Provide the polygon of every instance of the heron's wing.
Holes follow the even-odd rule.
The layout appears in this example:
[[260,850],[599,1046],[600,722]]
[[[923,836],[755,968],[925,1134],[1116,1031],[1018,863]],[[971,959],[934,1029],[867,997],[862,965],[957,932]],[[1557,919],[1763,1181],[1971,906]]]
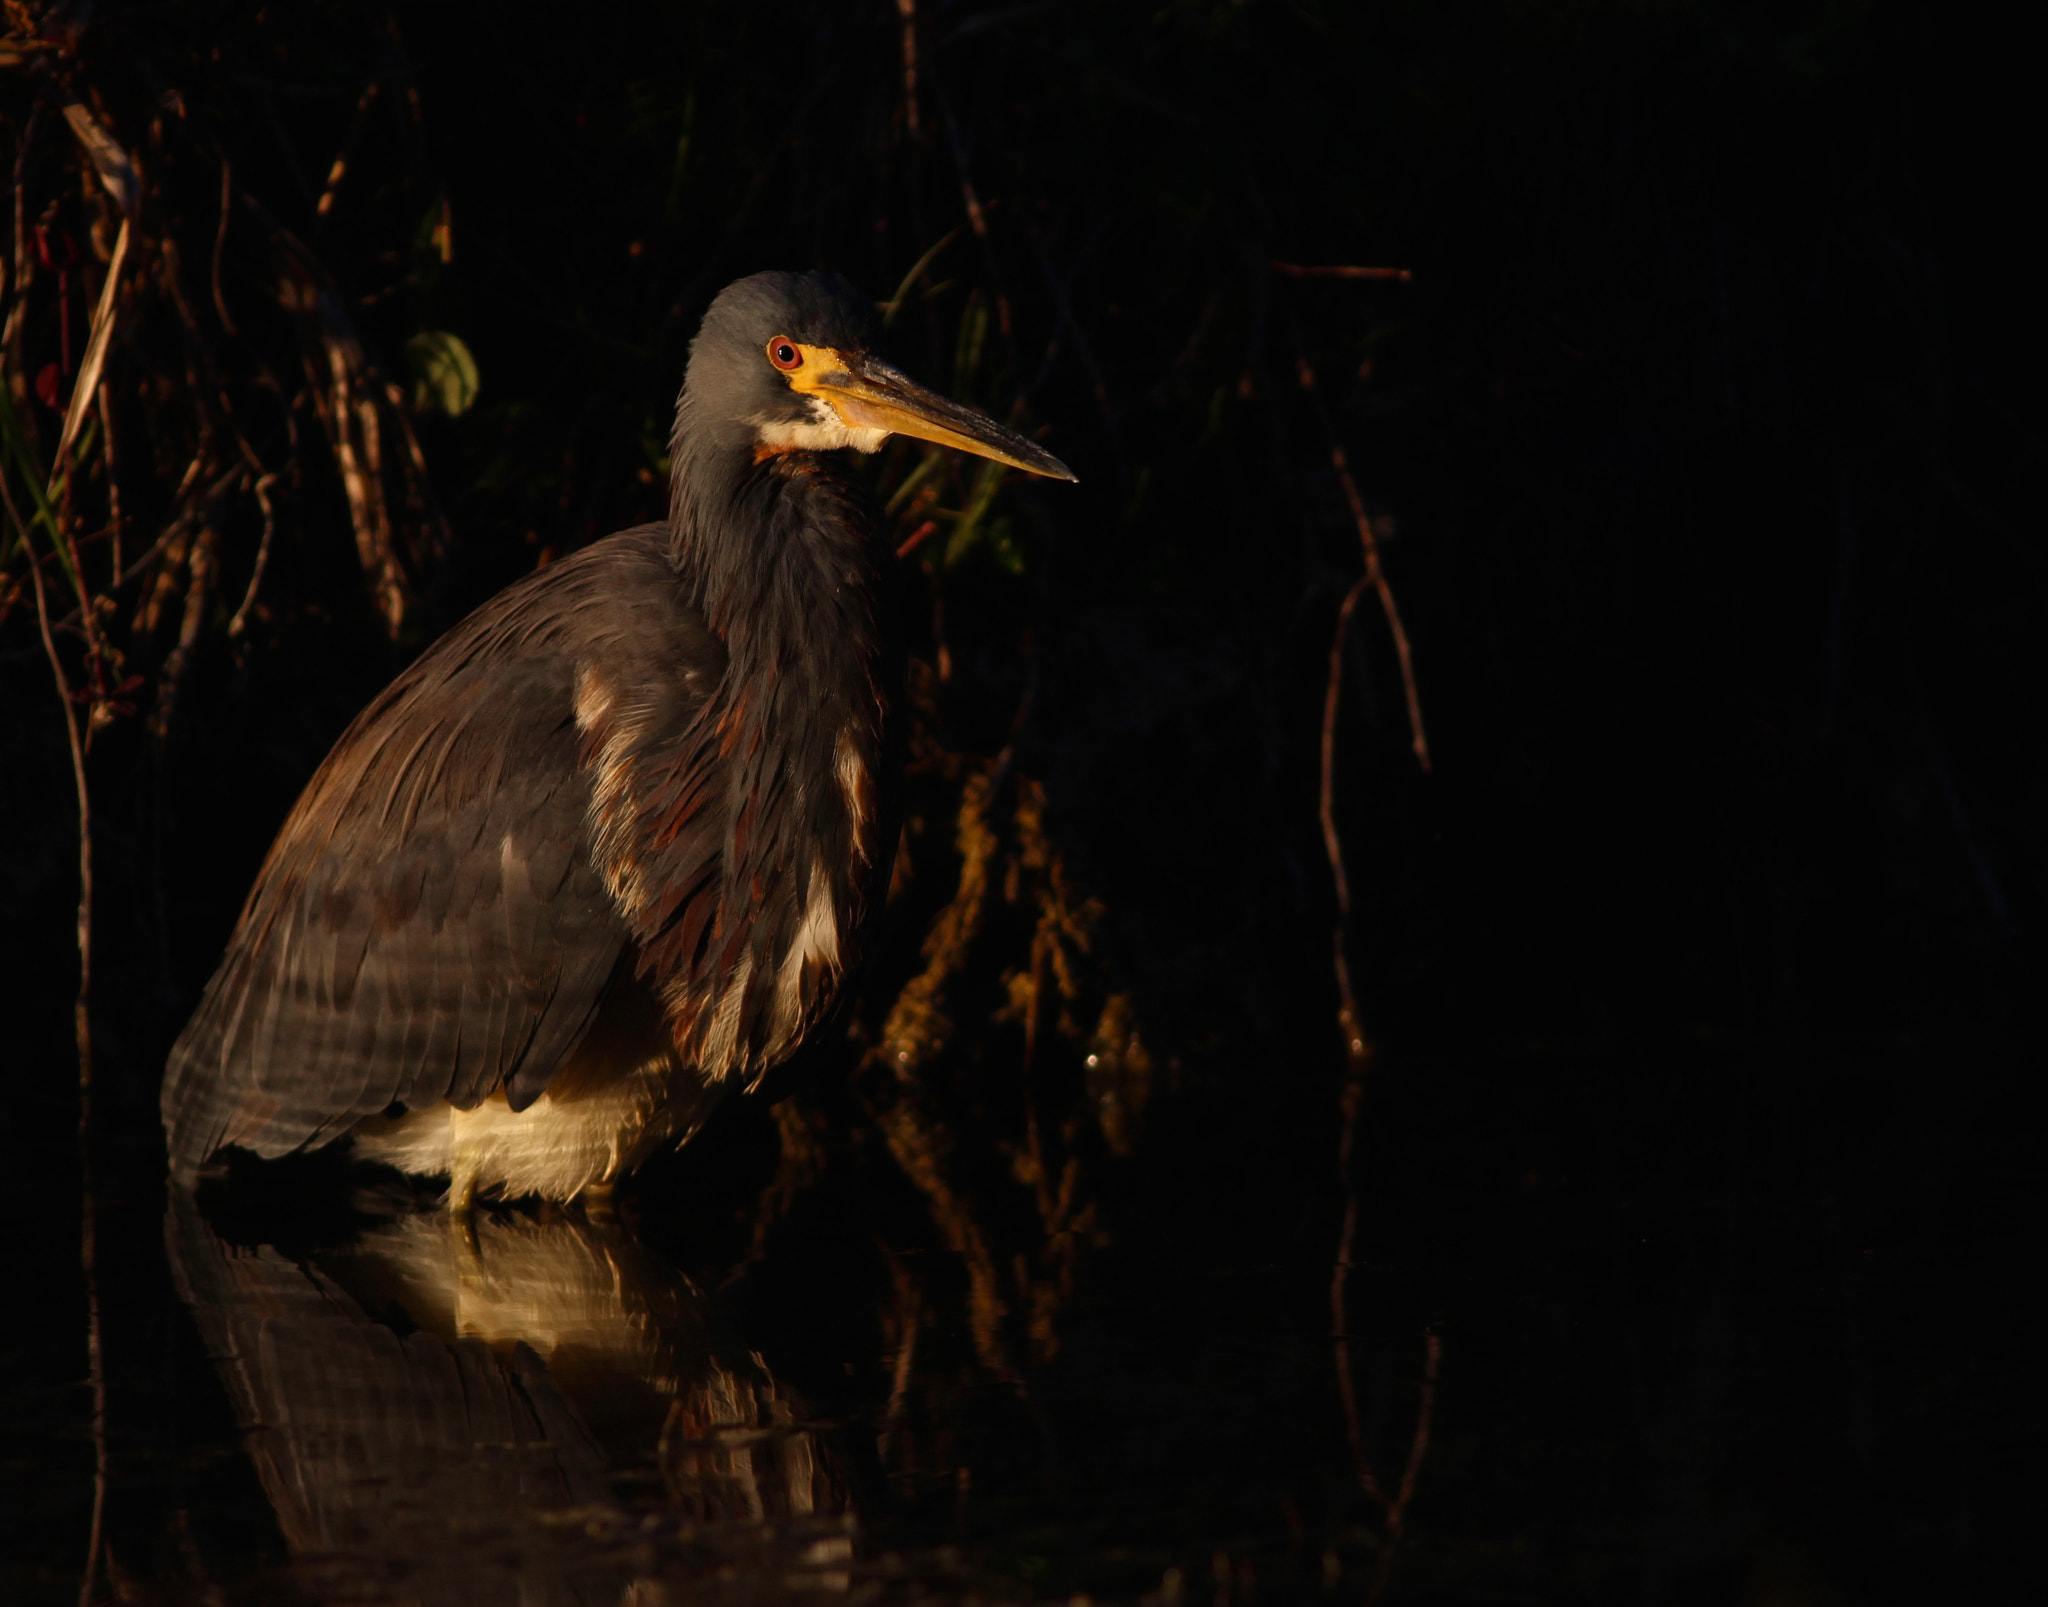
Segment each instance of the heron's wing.
[[218,970],[169,1060],[163,1102],[174,1172],[186,1182],[217,1148],[238,1144],[266,1157],[320,1144],[397,1102],[413,1109],[445,1100],[467,1109],[524,1070],[529,1100],[587,1029],[628,935],[587,848],[590,780],[580,757],[576,704],[579,667],[621,663],[655,679],[639,688],[650,738],[682,728],[701,704],[717,647],[675,599],[657,535],[632,532],[597,544],[505,591],[441,640],[356,720],[308,786],[273,846]]

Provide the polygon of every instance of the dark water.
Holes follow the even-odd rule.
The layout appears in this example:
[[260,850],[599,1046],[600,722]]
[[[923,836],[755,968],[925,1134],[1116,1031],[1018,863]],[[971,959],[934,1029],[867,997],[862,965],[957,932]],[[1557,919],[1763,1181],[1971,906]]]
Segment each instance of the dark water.
[[[777,1127],[762,1104],[741,1104],[639,1185],[618,1222],[510,1207],[482,1214],[472,1243],[388,1176],[329,1163],[254,1169],[168,1208],[145,1135],[98,1148],[99,1301],[107,1382],[100,1599],[159,1602],[652,1602],[726,1598],[1256,1600],[1804,1602],[1953,1598],[2024,1524],[2039,1397],[2018,1333],[2040,1183],[2012,1044],[1819,1041],[1497,1045],[1488,1055],[1390,1055],[1363,1107],[1345,1307],[1361,1450],[1389,1496],[1414,1450],[1428,1333],[1442,1356],[1433,1413],[1399,1540],[1359,1480],[1336,1380],[1329,1290],[1345,1201],[1335,1168],[1336,1107],[1194,1083],[1160,1098],[1050,1312],[984,1311],[958,1255],[885,1245],[895,1207],[867,1177],[827,1166],[759,1244],[751,1229],[776,1174]],[[8,1602],[78,1599],[97,1468],[72,1172],[54,1111],[40,1151],[11,1134],[13,1302],[5,1420]]]

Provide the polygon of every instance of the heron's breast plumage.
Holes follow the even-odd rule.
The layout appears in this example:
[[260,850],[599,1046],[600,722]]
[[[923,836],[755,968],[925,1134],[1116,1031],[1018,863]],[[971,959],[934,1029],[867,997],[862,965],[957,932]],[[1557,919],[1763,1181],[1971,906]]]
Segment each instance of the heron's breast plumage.
[[843,504],[843,489],[809,463],[762,464],[751,516],[764,527],[747,566],[735,573],[692,576],[686,563],[681,601],[723,645],[719,668],[681,696],[609,651],[578,663],[573,694],[580,762],[589,789],[588,838],[592,862],[638,946],[638,972],[660,999],[679,1058],[705,1078],[752,1080],[788,1055],[831,1007],[855,955],[884,847],[877,795],[889,701],[878,654],[866,520]]

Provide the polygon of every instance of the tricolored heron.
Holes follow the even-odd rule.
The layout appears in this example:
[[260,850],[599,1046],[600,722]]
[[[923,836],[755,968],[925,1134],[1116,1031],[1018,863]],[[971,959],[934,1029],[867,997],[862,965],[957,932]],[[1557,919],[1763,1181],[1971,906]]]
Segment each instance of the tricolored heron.
[[1023,437],[920,386],[876,357],[874,309],[834,275],[763,273],[733,283],[714,300],[692,346],[673,431],[670,518],[603,539],[509,587],[440,639],[355,719],[305,788],[262,866],[224,957],[169,1059],[162,1103],[174,1178],[186,1187],[228,1145],[272,1158],[354,1134],[357,1150],[416,1174],[449,1176],[451,1207],[465,1210],[476,1191],[596,1198],[661,1143],[686,1140],[727,1086],[756,1082],[829,1014],[887,884],[894,842],[892,644],[883,611],[880,512],[837,448],[874,452],[892,432],[957,448],[1044,476],[1073,479],[1063,464]]

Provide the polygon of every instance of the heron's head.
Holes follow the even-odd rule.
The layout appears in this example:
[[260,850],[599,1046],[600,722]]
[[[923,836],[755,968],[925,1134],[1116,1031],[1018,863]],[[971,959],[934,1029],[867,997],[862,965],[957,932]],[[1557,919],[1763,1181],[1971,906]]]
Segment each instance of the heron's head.
[[960,406],[910,379],[875,354],[881,330],[873,305],[833,273],[762,272],[732,283],[714,300],[693,343],[677,424],[677,465],[715,440],[727,447],[750,446],[754,455],[845,448],[874,453],[892,433],[910,436],[999,461],[1034,474],[1073,481],[1065,465],[1024,437],[971,409]]

